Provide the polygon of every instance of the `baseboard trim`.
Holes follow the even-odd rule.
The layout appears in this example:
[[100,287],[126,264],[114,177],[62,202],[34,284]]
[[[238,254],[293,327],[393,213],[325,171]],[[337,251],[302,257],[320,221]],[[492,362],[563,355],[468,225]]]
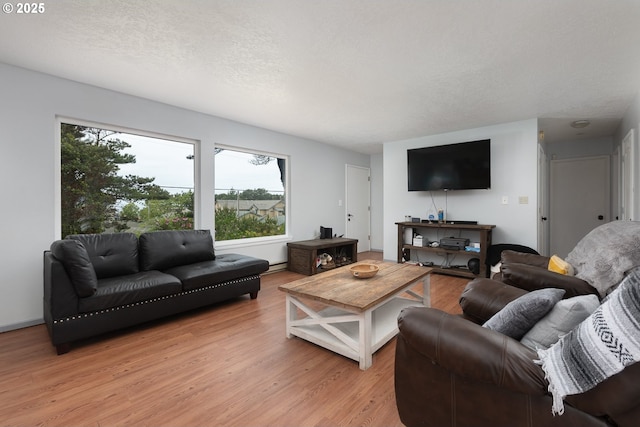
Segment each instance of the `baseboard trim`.
[[270,265],[268,271],[264,274],[268,274],[282,271],[287,270],[287,262],[281,262],[283,263],[278,263]]
[[41,319],[36,319],[5,325],[0,326],[0,333],[6,332],[10,331],[29,327],[39,325],[44,323],[44,319],[40,318]]

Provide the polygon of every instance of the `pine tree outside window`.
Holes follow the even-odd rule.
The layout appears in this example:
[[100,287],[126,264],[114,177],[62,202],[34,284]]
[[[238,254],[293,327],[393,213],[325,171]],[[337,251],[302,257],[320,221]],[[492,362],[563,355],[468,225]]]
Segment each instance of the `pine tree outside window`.
[[60,126],[61,188],[61,236],[76,234],[120,232],[132,232],[138,235],[147,231],[194,228],[194,144],[153,136],[144,136],[127,131],[73,123],[64,121]]

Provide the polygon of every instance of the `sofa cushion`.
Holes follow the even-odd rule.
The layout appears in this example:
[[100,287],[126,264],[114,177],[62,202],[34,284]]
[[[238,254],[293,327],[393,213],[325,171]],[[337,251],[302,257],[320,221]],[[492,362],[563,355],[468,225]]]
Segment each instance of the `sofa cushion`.
[[141,270],[159,270],[163,271],[173,267],[205,261],[210,261],[216,259],[213,247],[213,240],[209,230],[172,230],[168,231],[160,231],[144,233],[139,237],[140,251],[140,262]]
[[268,261],[252,257],[236,254],[223,254],[217,256],[214,261],[205,261],[187,265],[172,268],[164,271],[167,273],[177,277],[182,281],[184,290],[191,290],[244,277],[260,274],[268,270],[269,266]]
[[559,301],[554,307],[527,332],[521,340],[521,343],[532,349],[545,349],[556,343],[560,337],[568,333],[596,310],[600,303],[597,296],[593,294],[569,298]]
[[565,291],[561,289],[551,288],[545,288],[528,293],[510,302],[501,310],[489,319],[483,326],[501,333],[515,339],[520,340],[541,318],[547,314],[564,295]]
[[86,234],[70,235],[65,238],[80,241],[85,247],[95,271],[97,278],[101,279],[135,273],[139,271],[138,264],[138,244],[136,236],[132,233],[104,233],[102,234]]
[[102,310],[116,307],[140,302],[181,292],[182,286],[180,282],[176,277],[157,271],[145,271],[127,275],[116,277],[107,278],[99,280],[97,290],[95,294],[85,298],[81,298],[79,302],[79,311],[84,313]]
[[83,244],[76,240],[58,240],[53,243],[50,248],[54,257],[61,261],[79,297],[85,297],[95,294],[97,287],[97,277],[95,271],[88,254]]

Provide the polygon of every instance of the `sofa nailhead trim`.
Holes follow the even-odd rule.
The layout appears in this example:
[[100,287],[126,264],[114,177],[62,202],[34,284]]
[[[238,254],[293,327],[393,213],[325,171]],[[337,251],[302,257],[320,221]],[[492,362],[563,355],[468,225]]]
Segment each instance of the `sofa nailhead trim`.
[[242,278],[207,286],[200,288],[187,291],[183,291],[179,293],[137,302],[121,306],[111,308],[89,313],[75,315],[66,318],[53,320],[54,324],[76,320],[120,310],[121,309],[128,308],[151,303],[188,294],[195,293],[223,286],[227,286],[246,281],[253,280],[260,277],[260,275],[254,275]]

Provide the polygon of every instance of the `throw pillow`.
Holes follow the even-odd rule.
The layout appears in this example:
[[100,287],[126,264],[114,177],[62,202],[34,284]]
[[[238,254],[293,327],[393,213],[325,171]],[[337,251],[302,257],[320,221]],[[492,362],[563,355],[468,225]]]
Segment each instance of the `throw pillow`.
[[546,288],[530,292],[510,302],[501,310],[484,323],[483,327],[494,330],[515,339],[520,340],[541,318],[547,314],[564,295],[565,291],[561,289],[551,288]]
[[549,261],[548,266],[548,270],[564,275],[568,275],[573,276],[574,274],[574,270],[572,266],[567,262],[558,256],[553,254]]
[[583,295],[559,301],[552,309],[552,310],[536,323],[522,338],[521,343],[535,350],[540,349],[546,349],[557,342],[560,337],[568,333],[597,309],[600,303],[596,295],[592,294],[590,295]]
[[564,412],[563,400],[565,396],[582,393],[591,389],[609,377],[618,373],[627,366],[640,361],[640,291],[640,269],[636,268],[621,283],[600,306],[600,307],[572,331],[547,350],[538,350],[539,360],[549,384],[548,389],[553,397],[552,414],[560,414]]
[[50,249],[55,258],[60,260],[68,274],[78,296],[83,297],[87,297],[93,295],[97,289],[97,277],[95,271],[88,254],[83,244],[76,240],[65,239],[54,242],[51,246]]

